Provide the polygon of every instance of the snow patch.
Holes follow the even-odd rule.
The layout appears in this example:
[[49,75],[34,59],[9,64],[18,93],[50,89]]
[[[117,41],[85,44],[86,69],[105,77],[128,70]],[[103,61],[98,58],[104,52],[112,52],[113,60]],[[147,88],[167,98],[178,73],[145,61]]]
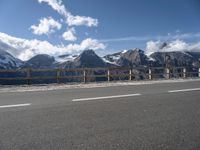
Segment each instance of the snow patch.
[[155,62],[156,60],[153,58],[147,55],[148,60],[151,61]]
[[184,54],[192,58],[194,57],[186,52],[181,52]]
[[127,52],[129,50],[123,50],[121,53],[123,54]]
[[115,55],[109,57],[115,61],[119,60],[120,59],[120,55],[116,55],[114,56]]
[[113,65],[117,65],[117,66],[119,65],[115,62],[112,62],[104,58],[101,59],[106,63],[113,64]]
[[60,63],[63,63],[69,61],[74,61],[77,57],[77,55],[69,55],[65,57],[55,57],[55,60]]

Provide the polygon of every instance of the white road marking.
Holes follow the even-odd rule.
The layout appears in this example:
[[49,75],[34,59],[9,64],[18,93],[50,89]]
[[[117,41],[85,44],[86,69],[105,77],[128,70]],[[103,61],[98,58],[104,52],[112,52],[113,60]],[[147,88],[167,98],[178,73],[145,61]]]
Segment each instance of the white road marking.
[[138,96],[142,95],[138,93],[136,94],[132,94],[122,95],[110,96],[98,97],[88,98],[74,99],[72,100],[73,102],[84,101],[98,100],[107,99],[119,98],[130,97]]
[[0,106],[0,108],[6,108],[19,107],[30,106],[31,104],[32,103],[28,103],[26,104],[22,104],[8,105],[4,105]]
[[195,88],[191,89],[187,89],[175,90],[169,91],[167,92],[172,93],[185,92],[196,91],[200,91],[200,88]]

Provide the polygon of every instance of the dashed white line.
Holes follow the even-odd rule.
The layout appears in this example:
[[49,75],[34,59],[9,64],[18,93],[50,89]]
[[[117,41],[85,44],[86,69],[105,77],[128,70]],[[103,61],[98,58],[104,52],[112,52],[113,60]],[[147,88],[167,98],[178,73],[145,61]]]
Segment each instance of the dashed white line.
[[107,99],[119,98],[130,97],[138,96],[142,95],[138,93],[136,94],[132,94],[122,95],[108,96],[100,97],[86,98],[74,99],[72,100],[73,102],[84,101],[98,100]]
[[0,108],[6,108],[19,107],[30,106],[32,104],[30,103],[25,103],[27,104],[22,104],[8,105],[4,105],[0,106]]
[[191,89],[187,89],[175,90],[169,91],[167,92],[172,93],[185,92],[196,91],[200,91],[200,88],[195,88]]

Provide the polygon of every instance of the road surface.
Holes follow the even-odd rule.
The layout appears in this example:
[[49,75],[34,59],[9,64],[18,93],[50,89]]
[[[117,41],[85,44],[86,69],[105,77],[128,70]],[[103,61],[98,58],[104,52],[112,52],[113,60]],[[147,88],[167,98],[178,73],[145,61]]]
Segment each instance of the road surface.
[[116,86],[110,87],[64,89],[48,91],[14,92],[4,92],[0,93],[0,150],[134,150],[200,150],[200,80],[195,81],[175,83],[168,83],[141,85]]

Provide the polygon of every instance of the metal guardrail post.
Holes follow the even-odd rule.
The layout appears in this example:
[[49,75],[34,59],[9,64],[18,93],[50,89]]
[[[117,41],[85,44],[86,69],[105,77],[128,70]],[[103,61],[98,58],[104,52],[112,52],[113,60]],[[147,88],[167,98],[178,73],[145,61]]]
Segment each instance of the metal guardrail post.
[[85,84],[87,80],[86,77],[86,70],[84,68],[83,73],[83,78]]
[[166,68],[166,78],[169,79],[170,79],[170,69],[168,68]]
[[152,80],[152,71],[150,67],[149,70],[149,80]]
[[56,73],[58,74],[56,74],[57,76],[57,82],[59,85],[60,81],[60,76],[61,70],[59,68]]
[[129,72],[129,80],[132,81],[132,69],[130,69]]
[[109,83],[110,80],[110,70],[108,68],[107,73],[107,79]]
[[31,68],[27,69],[26,73],[27,75],[27,84],[30,85],[31,85],[31,69],[29,69]]
[[183,78],[186,78],[187,77],[186,72],[187,72],[186,68],[183,68]]

